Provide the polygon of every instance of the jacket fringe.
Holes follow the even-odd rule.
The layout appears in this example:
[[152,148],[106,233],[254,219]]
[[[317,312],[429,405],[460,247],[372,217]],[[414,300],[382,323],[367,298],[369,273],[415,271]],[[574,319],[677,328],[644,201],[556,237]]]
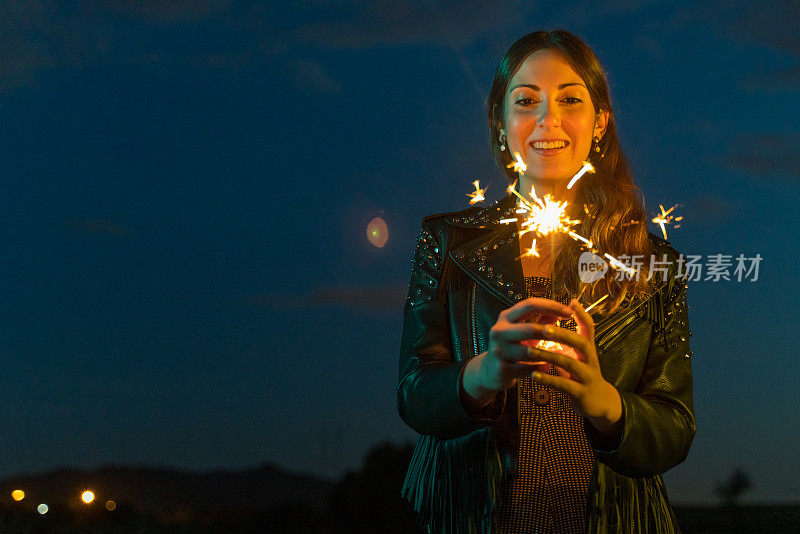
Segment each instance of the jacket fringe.
[[502,465],[494,434],[490,429],[482,429],[461,437],[443,440],[429,435],[420,435],[407,472],[401,494],[413,507],[418,514],[419,527],[422,532],[436,534],[489,534],[497,530],[495,508],[501,487]]
[[[620,475],[602,464],[598,464],[597,476],[593,478],[590,490],[589,514],[587,533],[602,533],[677,534],[681,533],[677,520],[671,507],[663,480],[660,475],[648,477],[632,478]],[[637,518],[647,517],[647,524],[637,524]]]

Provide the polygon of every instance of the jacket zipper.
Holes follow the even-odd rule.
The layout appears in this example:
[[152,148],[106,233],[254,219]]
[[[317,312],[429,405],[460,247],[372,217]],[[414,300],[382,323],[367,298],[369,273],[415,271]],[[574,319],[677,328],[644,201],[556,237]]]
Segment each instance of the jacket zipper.
[[476,285],[473,285],[471,295],[471,309],[472,329],[473,353],[473,357],[478,355],[477,324],[475,305],[475,301]]

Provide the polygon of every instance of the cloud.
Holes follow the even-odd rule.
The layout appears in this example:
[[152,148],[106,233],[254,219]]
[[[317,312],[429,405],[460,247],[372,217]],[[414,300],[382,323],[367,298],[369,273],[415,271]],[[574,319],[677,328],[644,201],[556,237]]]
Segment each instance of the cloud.
[[312,22],[302,22],[275,35],[264,47],[272,53],[281,53],[294,46],[301,45],[314,45],[328,48],[360,50],[378,46],[393,46],[436,45],[462,47],[473,43],[482,36],[488,36],[517,25],[525,8],[530,9],[532,4],[518,1],[502,2],[403,2],[395,0],[375,0],[367,2],[352,2],[326,3]]
[[737,203],[711,195],[699,195],[678,207],[678,215],[684,215],[684,224],[695,224],[699,222],[707,222],[709,221],[718,222],[722,219],[734,215],[741,209]]
[[750,134],[736,138],[731,144],[732,151],[720,161],[721,164],[735,170],[755,175],[781,177],[793,180],[800,180],[800,152],[797,148],[800,144],[800,134],[788,134],[784,135],[768,134]]
[[404,285],[388,285],[384,286],[329,286],[316,289],[306,294],[297,295],[293,294],[267,293],[244,298],[240,302],[255,307],[267,307],[274,308],[316,306],[320,305],[350,308],[368,312],[399,313],[403,308],[408,288]]
[[229,9],[230,2],[219,0],[151,0],[143,2],[139,0],[114,0],[108,3],[109,7],[121,13],[133,16],[152,23],[168,25],[178,23],[195,22]]
[[769,71],[755,73],[748,76],[739,81],[737,85],[740,89],[750,92],[759,92],[763,91],[772,92],[795,91],[800,87],[800,65],[796,65],[791,67]]
[[290,65],[291,77],[296,87],[301,90],[309,92],[330,93],[339,93],[342,88],[340,83],[329,75],[325,68],[319,62],[308,60],[299,60],[294,62]]

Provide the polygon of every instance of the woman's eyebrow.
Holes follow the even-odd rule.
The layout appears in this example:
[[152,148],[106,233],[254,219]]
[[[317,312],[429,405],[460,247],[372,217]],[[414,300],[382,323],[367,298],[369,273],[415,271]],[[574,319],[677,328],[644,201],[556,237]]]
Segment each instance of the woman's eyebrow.
[[[509,90],[512,91],[519,88],[524,87],[530,88],[535,91],[540,91],[540,89],[537,85],[531,84],[518,84]],[[569,83],[560,84],[558,87],[559,90],[563,89],[569,86],[580,86],[586,88],[584,84],[577,82],[573,82]]]

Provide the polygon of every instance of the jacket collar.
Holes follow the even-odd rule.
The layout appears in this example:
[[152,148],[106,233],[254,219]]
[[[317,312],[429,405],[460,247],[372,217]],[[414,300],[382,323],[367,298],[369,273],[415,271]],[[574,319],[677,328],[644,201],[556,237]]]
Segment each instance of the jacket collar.
[[449,251],[449,258],[477,283],[509,307],[525,297],[523,273],[521,265],[516,225],[512,223],[500,223],[501,219],[513,218],[516,207],[516,197],[509,193],[506,197],[485,208],[457,213],[445,219],[448,224],[458,227],[484,230],[479,236]]

